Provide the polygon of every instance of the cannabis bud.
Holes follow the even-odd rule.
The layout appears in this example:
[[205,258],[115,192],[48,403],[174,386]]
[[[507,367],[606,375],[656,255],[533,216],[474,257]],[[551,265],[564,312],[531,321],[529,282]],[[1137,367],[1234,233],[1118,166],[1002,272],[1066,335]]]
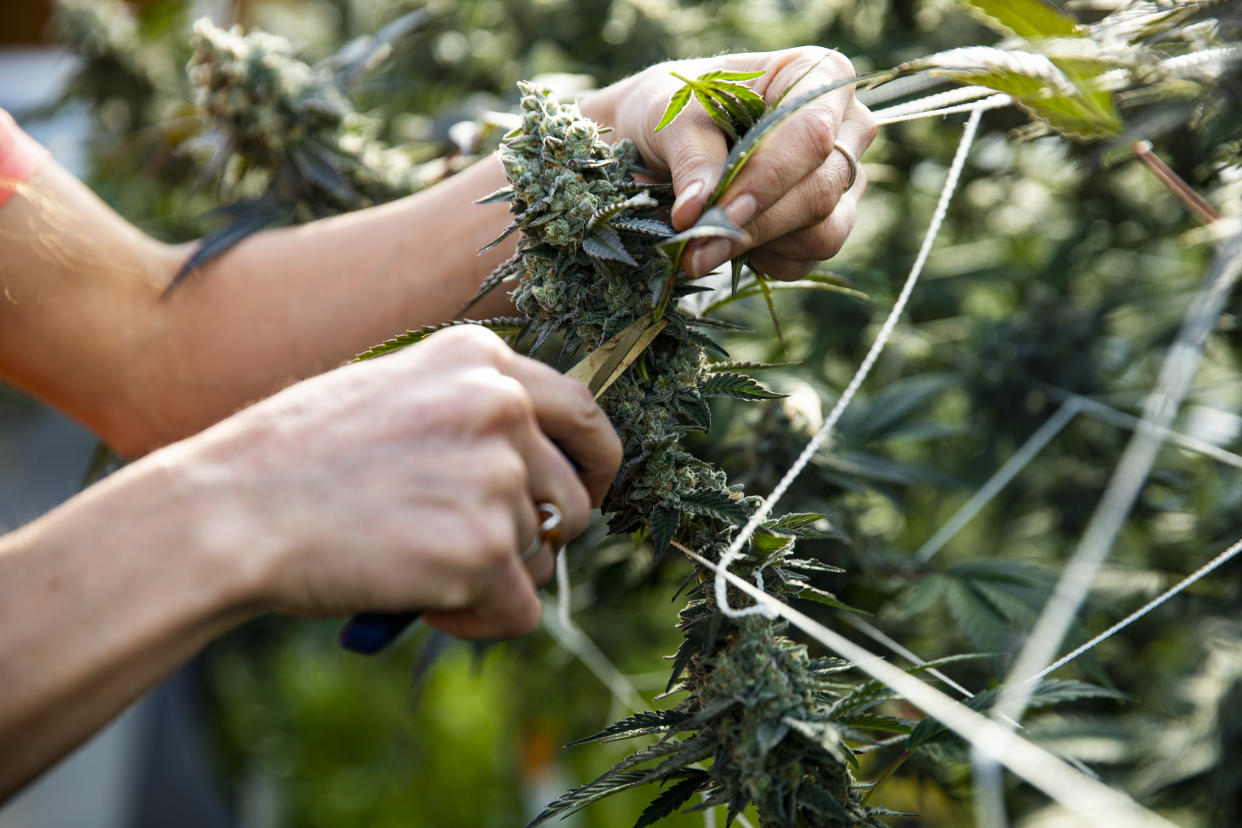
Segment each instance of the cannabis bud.
[[[767,824],[778,826],[880,825],[857,797],[842,738],[851,725],[851,708],[841,705],[853,686],[834,680],[840,662],[811,658],[764,616],[728,617],[719,611],[709,578],[700,577],[696,596],[682,612],[679,627],[687,637],[675,658],[670,688],[687,695],[672,709],[637,714],[592,737],[607,740],[662,732],[664,740],[629,757],[595,781],[563,795],[535,821],[569,813],[614,792],[649,782],[677,781],[653,802],[641,825],[671,813],[700,792],[735,815],[754,801]],[[517,281],[512,298],[537,333],[535,348],[555,334],[563,337],[565,350],[592,349],[648,311],[668,292],[674,297],[695,291],[659,246],[675,234],[668,223],[672,194],[667,186],[639,184],[640,159],[630,142],[604,143],[595,124],[531,84],[522,84],[522,125],[506,136],[499,152],[510,185],[485,200],[508,200],[515,218],[506,233],[521,232],[517,253],[488,279],[483,292],[505,281]],[[612,532],[647,532],[657,556],[675,542],[719,561],[737,527],[753,513],[755,501],[728,485],[725,473],[681,448],[681,436],[689,430],[708,430],[712,418],[706,399],[721,395],[751,400],[779,397],[725,363],[709,363],[705,351],[721,349],[701,331],[713,321],[690,315],[673,303],[664,309],[668,324],[640,359],[599,401],[623,440],[625,457],[604,507]],[[820,515],[791,515],[766,523],[737,567],[740,575],[762,578],[771,592],[789,598],[813,590],[797,573],[832,568],[793,556],[794,542]],[[709,770],[692,767],[710,757]]]
[[314,67],[297,58],[289,40],[260,30],[243,35],[238,27],[225,31],[205,19],[195,22],[191,43],[194,52],[187,69],[201,110],[211,128],[224,142],[218,157],[221,169],[235,155],[246,169],[259,171],[268,177],[268,195],[282,205],[293,206],[302,220],[355,209],[406,195],[418,186],[414,168],[407,155],[378,141],[379,122],[355,111],[335,73],[325,66]]

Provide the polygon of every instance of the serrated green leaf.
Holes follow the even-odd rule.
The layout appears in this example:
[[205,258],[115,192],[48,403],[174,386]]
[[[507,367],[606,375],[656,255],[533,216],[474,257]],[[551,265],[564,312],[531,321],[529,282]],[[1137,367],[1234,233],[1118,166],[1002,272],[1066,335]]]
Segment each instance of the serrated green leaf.
[[710,775],[702,771],[687,771],[687,777],[664,791],[646,807],[633,828],[645,828],[672,814],[710,782]]
[[659,561],[676,533],[680,520],[680,514],[678,510],[661,505],[654,508],[650,516],[651,530],[651,540],[655,560]]
[[728,188],[772,130],[806,104],[830,92],[860,83],[879,75],[843,79],[813,89],[769,111],[752,126],[732,147],[726,160],[722,174],[717,186],[709,198],[708,204],[715,204]]
[[801,590],[796,596],[801,599],[813,601],[819,603],[841,610],[857,612],[857,610],[842,602],[832,593],[810,585],[804,585]]
[[624,246],[618,233],[610,227],[599,227],[583,239],[583,250],[593,257],[598,259],[618,261],[631,266],[637,266],[637,262]]
[[728,372],[716,372],[707,377],[699,388],[700,394],[705,397],[731,397],[748,401],[783,398],[787,395],[771,391],[750,377],[740,374]]
[[603,742],[613,741],[667,731],[689,718],[689,715],[674,709],[655,711],[641,711],[609,726],[603,730],[590,736],[572,742],[567,746],[572,747],[598,741]]
[[670,99],[669,103],[660,121],[653,131],[658,132],[668,126],[684,108],[690,99],[691,89],[689,86],[683,86],[676,91]]
[[1079,25],[1074,19],[1038,0],[961,0],[965,4],[1004,34],[1009,34],[1026,39],[1034,39],[1082,35]]
[[743,81],[757,79],[763,75],[765,71],[742,71],[714,70],[702,74],[698,76],[698,81],[709,81],[713,80],[732,81]]
[[693,90],[694,97],[702,106],[712,120],[731,140],[736,141],[740,134],[737,127],[734,123],[727,108],[707,91],[697,86]]
[[680,496],[681,509],[691,513],[709,516],[738,525],[744,524],[749,517],[749,510],[743,502],[734,500],[724,493],[713,489],[700,489]]
[[498,317],[485,320],[456,320],[446,323],[429,325],[417,330],[410,330],[389,339],[355,356],[354,362],[365,360],[391,353],[417,343],[434,333],[445,328],[463,325],[475,325],[486,328],[503,337],[516,335],[524,328],[528,321],[525,317]]

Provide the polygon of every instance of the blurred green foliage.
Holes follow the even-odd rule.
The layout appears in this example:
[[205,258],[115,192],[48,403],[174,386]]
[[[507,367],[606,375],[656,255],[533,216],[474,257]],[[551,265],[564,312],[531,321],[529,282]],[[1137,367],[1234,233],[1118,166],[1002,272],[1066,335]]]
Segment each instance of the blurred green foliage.
[[[1117,142],[1076,143],[1032,131],[1028,115],[1012,107],[987,113],[938,244],[898,333],[838,431],[785,498],[783,509],[831,512],[842,538],[805,543],[822,558],[849,571],[817,581],[924,659],[979,648],[1000,655],[945,668],[972,691],[995,686],[1086,522],[1130,431],[1086,412],[1075,417],[1012,483],[929,562],[914,559],[917,550],[1072,393],[1136,415],[1210,257],[1210,238],[1127,149],[1144,136],[1190,185],[1230,216],[1242,212],[1242,172],[1238,168],[1242,77],[1235,63],[1208,101],[1123,108],[1130,130]],[[269,618],[239,631],[210,650],[221,745],[247,825],[507,826],[521,824],[566,787],[592,779],[627,752],[620,745],[559,749],[628,712],[580,659],[544,632],[477,653],[454,643],[415,681],[409,666],[428,643],[419,637],[373,661],[338,652],[332,625]],[[429,160],[487,150],[452,127],[516,103],[515,81],[551,73],[582,75],[600,86],[662,59],[816,43],[844,51],[861,71],[884,68],[954,47],[995,42],[996,36],[951,0],[717,0],[700,4],[670,0],[253,0],[241,5],[242,22],[287,36],[313,62],[417,7],[431,14],[355,91],[354,104],[381,124],[381,139]],[[1076,759],[1176,822],[1190,826],[1240,825],[1239,581],[1235,562],[1058,673],[1115,687],[1131,701],[1090,700],[1031,721],[1025,735]],[[767,371],[764,382],[792,396],[755,413],[727,400],[713,402],[713,431],[690,442],[754,495],[769,492],[853,373],[912,261],[960,134],[960,116],[886,125],[865,157],[870,186],[850,242],[826,268],[866,298],[822,291],[776,292],[784,351],[759,297],[731,304],[724,315],[755,330],[724,337],[733,358],[797,364]],[[113,45],[65,25],[87,61],[74,95],[87,97],[96,121],[91,183],[127,216],[163,238],[184,240],[211,230],[218,197],[200,182],[193,141],[203,130],[177,66],[189,58],[186,2],[158,0],[136,17]],[[1242,537],[1242,470],[1186,449],[1166,447],[1066,648],[1099,631]],[[649,702],[667,678],[659,657],[676,649],[672,593],[687,571],[672,558],[657,567],[626,538],[602,539],[599,528],[569,548],[577,622]],[[1242,449],[1242,301],[1235,296],[1215,332],[1177,428],[1231,451]],[[969,825],[970,775],[961,746],[947,742],[915,755],[875,793],[874,802],[922,815],[893,825]],[[596,828],[631,825],[652,794],[641,790],[587,810],[565,824]],[[1007,804],[1026,824],[1067,825],[1043,798],[1011,780]],[[1237,38],[1241,12],[1235,3],[1189,9],[1221,20],[1216,29],[1188,17],[1187,39]],[[866,755],[861,778],[872,778],[896,757],[891,751]],[[1098,19],[1103,3],[1071,3],[1084,20]],[[834,611],[816,608],[826,622],[850,631]],[[702,825],[692,813],[663,824]]]

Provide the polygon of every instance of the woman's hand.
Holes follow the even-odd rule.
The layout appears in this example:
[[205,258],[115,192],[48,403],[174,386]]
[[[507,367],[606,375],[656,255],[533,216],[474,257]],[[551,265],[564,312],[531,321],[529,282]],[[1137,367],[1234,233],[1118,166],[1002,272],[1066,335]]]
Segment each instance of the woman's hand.
[[[746,230],[752,243],[742,246],[719,238],[695,243],[687,250],[687,272],[699,277],[750,248],[750,264],[768,276],[794,280],[808,274],[820,261],[837,254],[853,226],[857,204],[867,185],[861,169],[849,190],[850,163],[833,144],[841,144],[860,158],[877,131],[869,111],[856,100],[851,86],[813,100],[780,124],[734,181],[719,202],[734,223]],[[672,223],[681,230],[696,222],[720,177],[728,151],[725,136],[696,101],[692,101],[671,124],[659,132],[653,132],[674,92],[683,85],[670,72],[693,78],[712,69],[765,72],[750,84],[770,105],[795,82],[794,95],[854,75],[850,62],[838,53],[813,46],[775,52],[731,55],[656,65],[583,101],[584,112],[615,125],[618,135],[633,140],[648,166],[658,175],[671,177],[676,197]]]
[[[553,556],[547,544],[529,563],[520,559],[538,535],[537,502],[551,502],[563,513],[564,539],[579,535],[613,479],[621,457],[620,441],[585,386],[517,353],[483,328],[465,326],[446,330],[402,352],[367,363],[348,366],[298,384],[222,422],[188,443],[202,445],[187,462],[211,464],[230,493],[228,513],[246,535],[277,540],[259,588],[262,606],[305,615],[342,615],[363,610],[422,610],[424,620],[460,638],[501,638],[529,632],[538,622],[540,606],[535,589],[552,575]],[[224,543],[245,544],[238,532],[222,531]]]

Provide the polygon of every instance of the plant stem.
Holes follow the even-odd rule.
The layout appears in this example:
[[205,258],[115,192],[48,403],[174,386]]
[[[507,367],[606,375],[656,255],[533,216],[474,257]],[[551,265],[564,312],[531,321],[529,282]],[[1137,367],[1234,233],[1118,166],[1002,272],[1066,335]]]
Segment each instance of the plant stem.
[[884,770],[874,782],[870,789],[860,802],[865,806],[869,801],[874,793],[884,781],[888,778],[912,755],[912,750],[906,750]]
[[1150,142],[1143,140],[1134,142],[1133,149],[1134,153],[1165,186],[1180,201],[1205,224],[1209,224],[1221,218],[1221,214],[1209,203],[1194,191],[1185,181],[1154,153]]

